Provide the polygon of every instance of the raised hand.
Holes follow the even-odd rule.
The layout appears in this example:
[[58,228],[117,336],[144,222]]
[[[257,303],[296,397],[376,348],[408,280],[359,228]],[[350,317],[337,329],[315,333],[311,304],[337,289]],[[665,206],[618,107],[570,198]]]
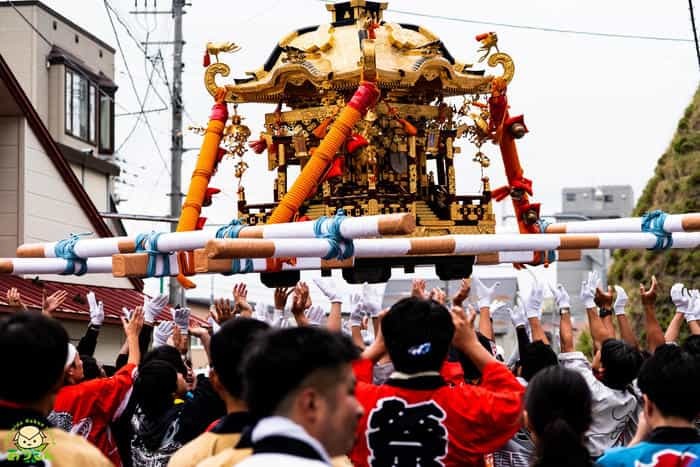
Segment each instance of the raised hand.
[[625,315],[625,307],[628,302],[628,296],[623,288],[618,285],[614,286],[616,297],[613,307],[616,315]]
[[315,326],[322,326],[325,318],[325,312],[321,306],[317,305],[312,305],[306,312],[306,317],[310,325]]
[[234,313],[242,315],[248,317],[252,316],[253,309],[250,305],[247,300],[247,287],[245,283],[238,283],[234,285],[232,293],[234,300]]
[[172,336],[174,331],[175,323],[171,321],[162,321],[154,328],[153,335],[153,347],[159,347],[167,344],[168,339]]
[[526,325],[526,316],[522,305],[520,304],[513,308],[507,308],[509,312],[510,318],[512,323],[515,328]]
[[340,289],[336,283],[332,278],[328,279],[318,278],[314,277],[313,280],[316,285],[321,291],[328,299],[332,303],[342,303],[342,293]]
[[613,288],[610,286],[607,287],[607,292],[602,290],[600,286],[596,286],[594,298],[594,302],[599,308],[608,309],[612,308],[613,298]]
[[274,292],[274,306],[276,310],[284,310],[286,306],[287,300],[289,296],[294,290],[293,288],[276,288]]
[[137,306],[134,310],[129,319],[122,317],[121,318],[125,333],[128,339],[130,337],[134,337],[137,339],[144,323],[144,316],[143,307]]
[[649,289],[645,289],[643,284],[640,283],[640,293],[642,304],[645,306],[651,306],[655,305],[656,300],[657,296],[657,281],[655,276],[652,276],[651,280],[651,284]]
[[7,302],[10,307],[18,308],[26,311],[26,307],[21,299],[21,295],[17,288],[13,287],[7,290]]
[[188,307],[181,307],[172,309],[173,320],[179,329],[181,334],[187,335],[189,327],[189,322],[191,311]]
[[421,279],[413,279],[411,289],[411,296],[416,298],[423,299],[427,299],[428,297],[426,293],[426,284],[425,280]]
[[689,292],[682,283],[676,283],[671,287],[670,294],[671,298],[678,312],[685,313],[687,312],[690,300],[690,296]]
[[94,292],[90,291],[86,294],[86,296],[89,305],[90,321],[91,326],[102,326],[104,319],[104,310],[102,301],[97,301]]
[[442,305],[444,305],[445,304],[446,294],[441,288],[433,288],[430,292],[430,299]]
[[376,289],[367,283],[364,283],[362,287],[362,299],[364,306],[365,311],[370,318],[376,318],[381,311],[382,298],[379,294]]
[[475,289],[476,294],[478,298],[478,307],[480,308],[489,307],[495,296],[495,290],[502,284],[499,282],[495,282],[493,286],[488,287],[478,278],[474,278],[473,281]]
[[570,303],[570,297],[568,293],[562,284],[558,283],[555,288],[549,287],[552,294],[554,296],[556,305],[560,312],[561,313],[563,309],[569,310],[571,306]]
[[365,306],[363,300],[363,295],[358,293],[352,293],[350,296],[350,315],[349,322],[351,327],[355,326],[360,327],[362,326],[362,323],[365,316]]
[[307,284],[303,281],[299,281],[295,287],[293,296],[292,301],[292,308],[291,310],[292,314],[297,315],[303,314],[307,307],[307,303],[309,303],[309,289]]
[[582,281],[580,294],[580,298],[584,305],[587,309],[595,307],[595,290],[599,282],[598,273],[594,271],[589,273],[586,280]]
[[156,323],[157,317],[168,303],[168,296],[163,294],[159,294],[152,299],[150,299],[144,295],[144,306],[143,304],[145,322],[151,324]]
[[210,308],[210,314],[217,324],[221,325],[225,322],[230,319],[234,317],[233,307],[231,301],[228,299],[216,299],[214,302],[214,309],[213,313]]
[[452,299],[453,306],[462,307],[463,303],[468,297],[470,293],[471,289],[471,279],[466,278],[461,280],[460,286],[455,295]]
[[541,318],[542,305],[544,298],[544,289],[543,285],[536,281],[533,285],[529,296],[527,300],[523,300],[525,311],[527,318]]
[[58,290],[49,296],[43,298],[42,309],[42,313],[50,317],[52,312],[56,310],[64,303],[68,296],[68,293],[64,290]]

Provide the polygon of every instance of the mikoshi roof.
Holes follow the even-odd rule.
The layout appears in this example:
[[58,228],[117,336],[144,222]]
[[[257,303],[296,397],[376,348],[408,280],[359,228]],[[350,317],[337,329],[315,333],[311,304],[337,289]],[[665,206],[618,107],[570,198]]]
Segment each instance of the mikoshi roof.
[[[436,96],[464,95],[487,92],[493,76],[486,73],[486,69],[457,62],[436,34],[421,26],[383,21],[380,16],[387,4],[361,0],[325,5],[333,14],[333,22],[302,28],[285,35],[278,43],[263,66],[258,70],[246,73],[248,77],[234,80],[235,84],[226,84],[228,102],[274,102],[285,101],[300,96],[321,96],[325,90],[354,90],[359,84],[363,70],[371,69],[376,75],[377,85],[382,89],[398,92],[411,92],[418,88],[430,90]],[[211,64],[205,73],[205,83],[210,93],[214,94],[217,88],[215,78],[217,74],[228,76],[230,69],[226,64],[219,62]],[[493,54],[488,62],[490,66],[503,65],[506,70],[504,77],[508,82],[512,76],[512,60],[504,53]],[[370,40],[370,29],[375,38]]]

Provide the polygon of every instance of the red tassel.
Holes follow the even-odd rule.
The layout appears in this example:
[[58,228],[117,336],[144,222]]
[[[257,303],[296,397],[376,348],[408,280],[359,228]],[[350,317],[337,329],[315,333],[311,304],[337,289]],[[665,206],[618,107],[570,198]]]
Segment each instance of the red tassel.
[[346,146],[347,151],[350,155],[362,147],[368,146],[368,142],[361,134],[355,133],[349,137]]
[[207,51],[205,49],[205,53],[203,59],[203,65],[205,68],[209,66],[210,64],[210,57]]
[[319,139],[323,139],[326,135],[328,128],[334,119],[331,117],[327,117],[322,123],[313,130],[312,131],[313,135],[317,137]]
[[340,156],[333,159],[331,166],[326,175],[324,180],[328,180],[334,178],[342,176],[344,169],[344,157]]
[[205,192],[204,200],[203,201],[202,206],[204,207],[209,206],[213,203],[212,197],[217,194],[221,192],[221,190],[217,188],[212,187],[208,187]]
[[251,149],[257,154],[261,154],[267,147],[267,140],[262,136],[257,140],[251,141],[250,140],[248,144]]
[[207,218],[205,217],[199,217],[197,220],[195,228],[195,230],[202,230],[207,220]]

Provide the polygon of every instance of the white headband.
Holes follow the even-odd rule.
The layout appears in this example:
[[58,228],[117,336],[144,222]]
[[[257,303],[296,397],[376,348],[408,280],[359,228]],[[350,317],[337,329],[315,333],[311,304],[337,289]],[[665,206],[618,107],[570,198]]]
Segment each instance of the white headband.
[[68,353],[64,369],[68,369],[74,362],[77,354],[77,350],[75,346],[71,343],[68,343]]

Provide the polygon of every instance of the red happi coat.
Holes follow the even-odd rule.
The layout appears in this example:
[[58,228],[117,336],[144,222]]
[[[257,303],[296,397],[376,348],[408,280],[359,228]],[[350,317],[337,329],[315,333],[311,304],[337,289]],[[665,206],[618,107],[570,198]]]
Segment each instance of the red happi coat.
[[133,379],[136,367],[135,363],[122,366],[111,378],[99,378],[73,385],[65,386],[58,391],[53,410],[48,418],[52,424],[67,431],[84,437],[94,445],[117,466],[121,466],[121,461],[116,443],[112,435],[109,424],[118,417],[125,408],[133,383]]
[[371,362],[361,361],[353,366],[358,380],[356,394],[365,411],[359,424],[355,444],[349,457],[355,466],[411,465],[432,466],[483,466],[484,455],[498,450],[514,435],[521,425],[523,387],[503,364],[494,361],[483,368],[481,384],[477,386],[465,384],[450,387],[438,373],[411,377],[407,379],[389,379],[386,384],[378,386],[367,383],[367,368],[371,368]]

